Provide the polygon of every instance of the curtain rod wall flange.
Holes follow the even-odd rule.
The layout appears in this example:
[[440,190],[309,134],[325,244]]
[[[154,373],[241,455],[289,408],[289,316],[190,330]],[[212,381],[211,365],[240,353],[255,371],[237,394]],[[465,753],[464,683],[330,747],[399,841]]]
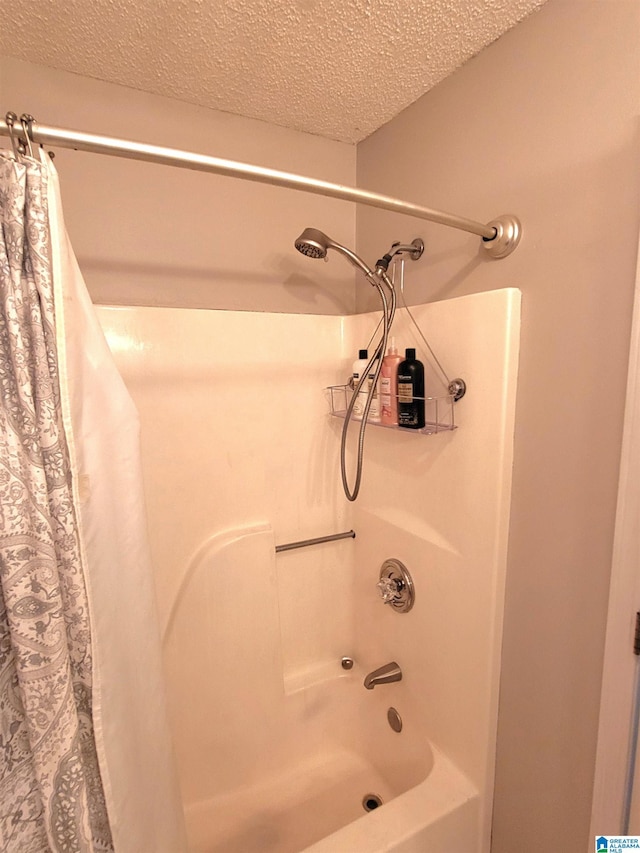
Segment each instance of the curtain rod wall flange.
[[[497,259],[504,258],[514,251],[520,240],[522,229],[518,218],[513,215],[503,215],[486,224],[365,190],[332,183],[295,174],[191,152],[37,124],[29,115],[29,122],[13,129],[15,136],[43,145],[52,144],[85,152],[96,153],[229,176],[289,188],[367,205],[411,216],[468,232],[481,237],[483,247],[490,257]],[[6,121],[0,119],[0,136],[10,136],[10,129]]]
[[512,214],[505,214],[488,223],[488,226],[495,228],[495,235],[493,239],[483,238],[483,246],[490,256],[495,259],[500,259],[508,256],[515,250],[520,241],[522,233],[522,228],[519,218]]

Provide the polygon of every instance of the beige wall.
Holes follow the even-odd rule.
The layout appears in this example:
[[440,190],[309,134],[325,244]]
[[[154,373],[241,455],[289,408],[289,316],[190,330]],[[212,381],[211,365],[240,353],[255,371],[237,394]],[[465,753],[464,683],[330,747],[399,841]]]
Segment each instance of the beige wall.
[[[354,309],[354,275],[348,263],[314,264],[296,252],[292,243],[305,226],[319,227],[351,246],[355,241],[355,206],[290,190],[211,175],[53,148],[61,180],[67,226],[93,301],[104,304],[158,305],[323,314],[349,314]],[[3,111],[31,112],[41,123],[195,151],[351,185],[355,183],[355,146],[196,106],[0,56],[0,101]]]
[[[477,237],[375,211],[358,211],[358,248],[366,258],[375,258],[391,239],[425,236],[426,257],[408,270],[407,293],[415,303],[510,285],[523,289],[523,310],[513,495],[499,722],[493,853],[532,853],[541,849],[584,853],[587,847],[633,285],[639,226],[638,118],[640,111],[640,6],[636,0],[553,0],[364,142],[358,148],[358,184],[483,221],[508,211],[520,215],[525,229],[522,244],[511,258],[494,262],[481,257]],[[370,305],[367,287],[360,288],[359,311]]]

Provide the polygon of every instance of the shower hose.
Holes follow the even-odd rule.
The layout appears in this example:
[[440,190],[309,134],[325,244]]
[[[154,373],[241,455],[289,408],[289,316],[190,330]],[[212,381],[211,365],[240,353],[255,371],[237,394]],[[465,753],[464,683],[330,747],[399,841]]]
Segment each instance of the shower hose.
[[[383,329],[381,337],[366,367],[359,379],[355,387],[346,412],[342,432],[340,458],[342,483],[345,494],[349,501],[355,501],[359,493],[362,476],[365,432],[369,413],[382,366],[382,360],[387,348],[388,335],[395,315],[396,305],[396,294],[394,286],[386,274],[378,268],[377,273],[367,277],[371,284],[377,288],[381,300],[383,316],[382,321]],[[366,401],[359,430],[356,460],[356,474],[353,489],[349,486],[347,472],[346,455],[347,435],[357,397],[365,381],[368,381],[370,368],[376,363],[373,379],[369,384]],[[380,278],[389,291],[390,299],[389,301],[380,282]]]

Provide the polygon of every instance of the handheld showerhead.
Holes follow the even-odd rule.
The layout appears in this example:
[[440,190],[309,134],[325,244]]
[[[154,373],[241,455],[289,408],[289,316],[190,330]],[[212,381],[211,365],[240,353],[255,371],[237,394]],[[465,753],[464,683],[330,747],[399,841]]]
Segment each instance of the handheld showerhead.
[[325,258],[329,247],[332,242],[329,237],[317,229],[311,228],[306,228],[295,242],[295,247],[298,251],[307,256],[313,258]]
[[375,274],[361,258],[348,248],[338,243],[316,228],[306,228],[296,240],[294,246],[300,253],[312,258],[325,258],[329,249],[335,250],[342,254],[353,264],[364,273],[372,284],[376,278]]

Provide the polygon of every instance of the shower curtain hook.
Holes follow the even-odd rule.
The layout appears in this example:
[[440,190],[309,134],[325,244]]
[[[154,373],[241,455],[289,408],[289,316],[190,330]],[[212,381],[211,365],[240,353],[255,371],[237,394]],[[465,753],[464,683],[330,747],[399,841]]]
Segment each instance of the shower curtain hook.
[[9,133],[9,135],[14,157],[18,161],[19,151],[14,133],[14,125],[17,120],[17,114],[11,111],[8,111],[5,116],[5,121],[7,125]]
[[29,114],[23,113],[20,118],[20,120],[24,133],[30,157],[33,159],[34,156],[31,142],[32,136],[32,125],[34,121],[34,117]]

